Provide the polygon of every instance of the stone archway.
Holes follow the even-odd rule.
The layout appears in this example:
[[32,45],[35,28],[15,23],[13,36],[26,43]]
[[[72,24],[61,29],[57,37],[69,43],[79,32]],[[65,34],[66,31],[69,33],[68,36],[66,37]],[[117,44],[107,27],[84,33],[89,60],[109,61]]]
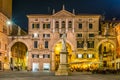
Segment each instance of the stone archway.
[[96,51],[98,51],[100,45],[105,42],[108,42],[114,45],[114,46],[116,50],[116,44],[113,40],[103,39],[105,40],[101,40],[96,47]]
[[116,52],[116,46],[115,42],[111,40],[105,40],[107,39],[103,40],[98,44],[97,49],[98,53],[97,51],[99,59],[99,60],[102,64],[99,66],[102,68],[106,68],[110,69],[113,68],[114,70],[115,66],[114,61],[115,60]]
[[[62,47],[62,43],[60,41],[58,44],[57,42],[55,49],[54,47],[54,52],[55,56],[54,54],[55,58],[55,70],[57,70],[59,66],[60,60],[60,54]],[[67,43],[66,43],[68,54],[68,63],[70,63],[72,54],[72,50],[70,45]]]
[[21,39],[15,39],[11,42],[10,43],[8,46],[8,51],[10,52],[11,47],[17,42],[21,42],[25,44],[27,47],[29,52],[30,50],[31,49],[29,45],[29,41]]
[[25,40],[21,39],[15,39],[9,44],[8,48],[9,56],[9,63],[10,69],[14,70],[12,69],[17,70],[26,70],[27,69],[28,61],[28,52],[30,48],[29,47],[29,46]]
[[[58,42],[56,42],[52,48],[53,52],[52,50],[52,63],[51,64],[52,70],[57,70],[59,65],[60,59],[60,54],[59,54],[62,48],[62,44],[60,39]],[[66,44],[68,52],[68,63],[70,63],[75,56],[74,55],[74,51],[73,53],[74,49],[74,45],[73,47],[69,41],[66,41]]]
[[28,50],[25,44],[21,42],[16,42],[11,48],[11,52],[10,63],[10,67],[13,71],[13,69],[18,70],[26,70],[27,69],[28,57]]

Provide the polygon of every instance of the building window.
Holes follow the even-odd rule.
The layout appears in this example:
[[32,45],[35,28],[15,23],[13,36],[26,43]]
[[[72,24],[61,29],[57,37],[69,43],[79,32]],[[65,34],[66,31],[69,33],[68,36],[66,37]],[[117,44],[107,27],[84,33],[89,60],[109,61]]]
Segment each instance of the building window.
[[87,44],[88,48],[94,48],[94,41],[87,41]]
[[[107,61],[103,61],[103,67],[107,67]],[[113,64],[114,64],[114,63],[113,62]]]
[[40,24],[39,26],[39,23],[33,23],[32,25],[32,29],[37,28],[39,28]]
[[104,52],[106,52],[106,46],[104,46]]
[[77,48],[83,48],[84,41],[77,41]]
[[62,21],[62,28],[65,28],[65,21]]
[[47,28],[50,29],[50,24],[47,24]]
[[43,54],[43,58],[50,58],[50,54]]
[[32,54],[32,58],[39,58],[39,54]]
[[95,35],[90,33],[89,35],[90,39],[92,37],[95,37],[93,36]]
[[68,24],[68,28],[72,28],[72,21],[69,21]]
[[43,29],[47,28],[46,27],[46,24],[43,24]]
[[83,58],[83,54],[78,54],[77,57],[79,58]]
[[38,41],[34,41],[34,48],[38,48]]
[[50,34],[43,34],[43,38],[50,38]]
[[94,55],[92,54],[87,54],[87,58],[94,58]]
[[91,22],[89,25],[89,29],[92,29],[93,28],[93,24]]
[[82,23],[79,23],[78,28],[81,29],[82,29]]
[[34,58],[34,54],[32,54],[32,58]]
[[63,34],[60,34],[60,38],[61,38]]
[[39,34],[38,33],[34,33],[33,35],[32,33],[32,38],[38,38],[39,36]]
[[2,53],[0,51],[0,56],[2,56]]
[[59,22],[57,20],[55,23],[55,28],[59,28]]
[[45,41],[45,48],[48,48],[48,41]]
[[50,29],[50,23],[44,23],[43,25],[43,29]]
[[43,70],[50,70],[50,63],[43,63]]
[[81,32],[80,34],[77,34],[78,39],[79,38],[83,37],[82,36]]

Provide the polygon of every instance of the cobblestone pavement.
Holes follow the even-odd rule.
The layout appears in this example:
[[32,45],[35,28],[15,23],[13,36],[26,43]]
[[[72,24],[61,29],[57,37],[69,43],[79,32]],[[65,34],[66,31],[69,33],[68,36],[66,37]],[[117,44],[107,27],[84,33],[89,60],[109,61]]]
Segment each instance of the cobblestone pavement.
[[14,71],[13,72],[9,71],[10,72],[6,71],[8,72],[0,72],[0,80],[120,80],[120,75],[118,74],[82,74],[78,72],[76,73],[72,73],[71,75],[67,76],[56,76],[55,77],[54,72],[28,72]]

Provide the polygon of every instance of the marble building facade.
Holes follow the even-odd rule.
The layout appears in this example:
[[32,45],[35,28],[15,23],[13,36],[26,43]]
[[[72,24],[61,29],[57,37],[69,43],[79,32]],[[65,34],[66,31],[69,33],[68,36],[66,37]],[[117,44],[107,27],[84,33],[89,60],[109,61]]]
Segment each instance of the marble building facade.
[[[63,6],[63,9],[57,12],[56,13],[53,9],[53,14],[33,14],[27,15],[28,19],[28,34],[24,36],[13,36],[9,37],[9,41],[10,43],[8,47],[9,55],[9,57],[10,63],[12,58],[12,65],[15,66],[19,64],[19,67],[23,65],[22,61],[26,61],[25,66],[26,64],[27,69],[35,71],[40,70],[53,70],[53,71],[58,69],[59,61],[59,53],[61,49],[61,37],[64,32],[68,35],[66,39],[68,52],[68,58],[69,68],[78,69],[76,68],[84,69],[109,68],[116,69],[116,43],[117,41],[115,35],[115,31],[111,31],[110,29],[114,30],[114,27],[110,27],[107,23],[101,23],[101,20],[102,16],[97,14],[75,14],[75,11],[71,12],[67,11]],[[17,59],[13,58],[12,57],[14,56],[10,55],[16,50],[11,51],[12,46],[16,43],[17,42],[23,43],[26,47],[27,50],[23,51],[23,52],[27,54],[24,59],[21,60],[19,55]],[[14,59],[19,63],[14,62]],[[18,49],[21,50],[23,49]]]

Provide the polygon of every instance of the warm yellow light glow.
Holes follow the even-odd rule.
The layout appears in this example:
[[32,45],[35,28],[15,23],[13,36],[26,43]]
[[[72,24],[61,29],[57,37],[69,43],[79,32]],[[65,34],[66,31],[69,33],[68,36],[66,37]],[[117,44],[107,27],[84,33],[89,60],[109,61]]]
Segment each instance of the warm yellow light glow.
[[57,44],[55,48],[55,53],[58,54],[59,54],[59,53],[61,49],[61,44]]
[[56,51],[59,52],[60,51],[60,47],[56,47]]
[[[54,50],[55,58],[56,62],[56,66],[55,66],[57,70],[59,63],[60,59],[60,55],[59,55],[61,51],[62,47],[62,43],[60,42],[56,44]],[[71,47],[67,42],[66,47],[67,45],[68,57],[68,63],[70,63],[71,62],[73,57],[71,56],[73,56],[72,53]]]

